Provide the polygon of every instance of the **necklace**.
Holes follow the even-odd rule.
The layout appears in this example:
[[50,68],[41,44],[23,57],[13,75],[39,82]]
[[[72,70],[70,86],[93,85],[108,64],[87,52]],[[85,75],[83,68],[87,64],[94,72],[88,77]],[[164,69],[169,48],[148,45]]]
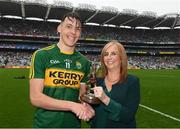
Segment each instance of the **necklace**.
[[111,83],[114,83],[119,81],[119,78],[114,80],[110,80],[106,75],[106,80]]

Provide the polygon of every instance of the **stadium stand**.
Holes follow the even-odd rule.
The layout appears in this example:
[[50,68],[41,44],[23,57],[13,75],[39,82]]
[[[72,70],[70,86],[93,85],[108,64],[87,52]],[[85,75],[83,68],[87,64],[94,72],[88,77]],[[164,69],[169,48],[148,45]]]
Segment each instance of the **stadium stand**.
[[[73,7],[71,3],[55,1],[50,5],[39,0],[34,2],[30,1],[17,1],[11,0],[12,1],[0,0],[0,67],[11,66],[29,66],[32,52],[43,47],[50,45],[58,41],[58,36],[56,28],[65,13],[71,11],[77,11],[80,15],[84,24],[81,39],[78,41],[77,50],[86,55],[90,60],[99,62],[101,50],[105,43],[110,40],[115,39],[122,43],[125,47],[129,57],[128,61],[131,68],[154,69],[172,69],[179,68],[180,58],[180,14],[166,14],[162,16],[157,16],[156,13],[146,11],[139,15],[136,10],[129,9],[125,9],[121,12],[118,12],[116,8],[110,7],[103,7],[98,11],[94,5],[86,4],[79,4],[78,8]],[[37,19],[29,20],[33,17]],[[169,29],[159,29],[165,27]],[[53,21],[59,21],[57,22],[51,22]],[[96,24],[89,24],[94,23]]]

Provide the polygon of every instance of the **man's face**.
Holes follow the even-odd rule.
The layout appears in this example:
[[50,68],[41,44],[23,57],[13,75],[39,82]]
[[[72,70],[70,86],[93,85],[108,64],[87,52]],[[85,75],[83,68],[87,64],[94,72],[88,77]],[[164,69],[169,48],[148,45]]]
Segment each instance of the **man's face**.
[[70,17],[71,18],[66,17],[64,21],[62,22],[58,28],[58,32],[60,32],[60,40],[62,41],[59,41],[65,45],[65,46],[70,47],[74,47],[76,43],[80,37],[81,31],[81,25],[80,21],[79,21],[75,19]]

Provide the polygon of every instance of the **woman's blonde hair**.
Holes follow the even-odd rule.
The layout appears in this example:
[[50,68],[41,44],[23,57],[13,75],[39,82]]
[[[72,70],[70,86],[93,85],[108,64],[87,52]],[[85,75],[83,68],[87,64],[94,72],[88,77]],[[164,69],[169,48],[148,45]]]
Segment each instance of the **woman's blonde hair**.
[[105,73],[104,77],[105,76],[108,74],[107,66],[106,68],[104,61],[104,56],[107,50],[110,46],[114,45],[116,46],[118,50],[118,54],[121,62],[120,69],[120,78],[119,82],[121,82],[125,81],[125,80],[127,76],[128,66],[128,62],[127,55],[125,49],[122,44],[115,40],[111,40],[113,41],[108,42],[104,47],[101,52],[101,63],[103,66],[101,67],[104,67]]

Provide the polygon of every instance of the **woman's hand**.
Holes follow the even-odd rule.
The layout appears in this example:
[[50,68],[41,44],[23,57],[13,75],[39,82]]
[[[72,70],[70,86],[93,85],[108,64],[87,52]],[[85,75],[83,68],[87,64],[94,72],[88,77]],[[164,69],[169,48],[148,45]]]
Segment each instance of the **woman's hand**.
[[98,86],[95,86],[93,89],[95,97],[97,97],[106,105],[108,105],[110,101],[110,99],[105,93],[102,87]]

